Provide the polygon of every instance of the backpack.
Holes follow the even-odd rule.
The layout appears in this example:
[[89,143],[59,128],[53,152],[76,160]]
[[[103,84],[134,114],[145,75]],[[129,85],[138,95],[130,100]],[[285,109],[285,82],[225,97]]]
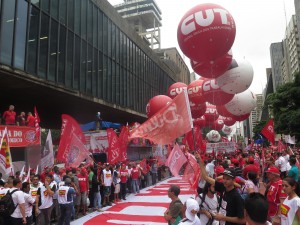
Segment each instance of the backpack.
[[8,191],[6,195],[1,198],[0,203],[0,215],[3,216],[10,216],[14,212],[18,205],[19,204],[15,205],[12,198],[12,194],[17,191],[20,191],[18,189],[14,190],[12,192]]

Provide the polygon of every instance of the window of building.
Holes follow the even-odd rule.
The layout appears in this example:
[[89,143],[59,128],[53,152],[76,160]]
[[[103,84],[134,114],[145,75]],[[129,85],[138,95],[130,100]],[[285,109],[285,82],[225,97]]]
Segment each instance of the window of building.
[[86,83],[86,92],[89,94],[93,93],[92,92],[92,81],[93,65],[93,49],[91,45],[89,43],[88,46],[88,53],[87,66]]
[[40,0],[31,0],[31,4],[32,4],[38,7],[40,6]]
[[98,82],[98,51],[95,47],[93,50],[94,50],[93,66],[92,77],[92,92],[93,96],[97,96]]
[[81,64],[80,57],[81,47],[80,49],[81,43],[81,41],[79,36],[75,35],[75,46],[74,63],[74,75],[73,88],[77,90],[79,89],[80,71],[80,66]]
[[51,6],[50,13],[53,18],[58,19],[58,15],[59,5],[58,1],[60,0],[51,0]]
[[75,12],[74,19],[74,29],[75,33],[79,35],[81,32],[80,25],[81,27],[81,0],[73,0],[75,5],[74,12]]
[[2,3],[2,7],[1,28],[1,32],[0,36],[1,40],[0,47],[0,61],[4,64],[11,65],[12,61],[13,43],[13,35],[15,20],[15,0],[3,0]]
[[81,34],[82,38],[86,40],[87,38],[87,2],[89,1],[81,1]]
[[27,16],[28,2],[21,0],[22,1],[18,1],[16,17],[17,18],[16,23],[14,51],[14,59],[13,66],[20,69],[24,70],[25,58],[26,41],[27,21]]
[[103,53],[106,54],[107,54],[108,50],[108,20],[106,16],[104,14],[103,17],[103,27],[102,31],[103,37]]
[[41,18],[41,24],[42,24],[40,32],[39,41],[39,64],[38,75],[41,77],[46,77],[47,71],[48,50],[49,34],[49,16],[44,13],[42,13]]
[[86,91],[86,77],[87,61],[87,43],[84,41],[82,41],[81,54],[81,60],[80,77],[80,92],[81,90],[84,94]]
[[91,1],[88,1],[87,14],[87,38],[88,44],[92,44],[93,42],[93,5]]
[[94,4],[93,7],[93,47],[97,47],[98,45],[97,31],[98,27],[98,20],[97,15],[98,11],[96,6]]
[[58,60],[58,82],[62,84],[65,84],[65,71],[66,53],[66,28],[62,25],[60,25],[59,49]]
[[29,35],[27,43],[27,71],[32,74],[36,74],[37,56],[37,45],[38,39],[39,19],[39,11],[36,7],[32,6],[30,6],[30,20]]
[[50,7],[50,0],[41,0],[41,6],[42,10],[48,13],[49,13]]
[[50,39],[50,43],[49,60],[49,69],[48,80],[52,81],[56,81],[57,68],[57,64],[58,50],[57,52],[58,46],[58,22],[57,22],[53,19],[51,19]]
[[98,95],[96,95],[100,98],[103,98],[103,68],[104,70],[103,65],[103,54],[100,50],[99,52],[98,65],[98,88],[97,86],[98,91]]
[[74,30],[74,7],[75,3],[74,5],[75,1],[73,0],[68,0],[67,10],[68,20],[68,28],[72,30]]
[[66,25],[67,23],[67,0],[59,0],[59,20],[61,24]]
[[74,44],[74,34],[70,31],[68,31],[67,51],[67,57],[66,74],[66,86],[68,87],[72,87],[73,75],[73,60],[74,56],[73,52]]
[[103,51],[103,14],[99,9],[98,11],[98,47],[100,51]]

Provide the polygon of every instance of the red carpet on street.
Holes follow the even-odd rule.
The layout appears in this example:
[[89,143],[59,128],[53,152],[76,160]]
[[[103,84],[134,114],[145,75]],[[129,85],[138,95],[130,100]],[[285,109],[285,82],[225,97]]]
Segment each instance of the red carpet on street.
[[97,212],[91,213],[77,220],[72,222],[71,225],[111,225],[124,224],[128,225],[132,224],[137,225],[167,225],[164,219],[163,214],[167,209],[171,200],[168,198],[167,193],[168,189],[171,184],[176,184],[180,186],[181,190],[180,198],[184,203],[187,198],[195,197],[195,191],[190,190],[187,182],[181,180],[181,178],[171,178],[161,182],[140,191],[140,193],[135,195],[131,194],[127,196],[127,200],[113,205],[113,206],[104,208],[105,212]]

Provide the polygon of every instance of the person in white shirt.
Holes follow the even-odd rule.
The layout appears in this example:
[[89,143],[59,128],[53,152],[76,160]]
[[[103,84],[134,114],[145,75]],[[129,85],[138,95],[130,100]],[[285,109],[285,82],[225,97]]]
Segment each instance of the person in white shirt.
[[[279,169],[281,173],[280,174],[281,179],[285,178],[286,176],[287,170],[287,166],[288,160],[285,159],[289,157],[287,157],[285,152],[284,154],[285,154],[283,157],[282,153],[278,152],[277,154],[279,158],[278,159],[275,163],[275,164]],[[276,164],[277,162],[277,166]]]
[[254,192],[250,194],[249,194],[245,200],[245,204],[244,215],[246,222],[247,225],[271,225],[271,223],[267,221],[268,211],[268,202],[265,196],[259,193]]
[[210,221],[212,222],[211,224],[215,225],[219,224],[219,221],[214,220],[212,215],[217,214],[218,210],[217,211],[218,205],[218,200],[219,198],[217,196],[214,185],[211,185],[211,184],[207,182],[204,187],[203,192],[203,193],[197,196],[196,199],[199,205],[199,212],[201,224],[207,224],[209,220]]
[[52,178],[53,180],[53,175],[49,174],[47,174],[45,180],[45,184],[39,187],[37,193],[35,208],[37,217],[36,220],[36,224],[39,225],[50,225],[50,221],[52,209],[53,201],[53,196],[55,192],[56,188],[56,186],[53,182],[51,185]]
[[22,191],[24,192],[25,206],[26,222],[27,222],[26,225],[31,225],[32,223],[32,218],[33,206],[35,202],[35,198],[34,198],[29,194],[30,188],[30,184],[28,182],[24,182],[22,185]]
[[215,170],[214,172],[215,164],[215,160],[214,160],[210,161],[210,162],[206,164],[206,170],[208,174],[210,177],[214,177]]
[[190,198],[188,199],[187,199],[185,204],[186,208],[185,215],[187,217],[180,221],[179,225],[201,225],[200,219],[198,218],[197,214],[199,210],[199,205],[195,199]]
[[17,206],[13,213],[11,215],[11,224],[14,225],[22,225],[27,223],[26,219],[25,206],[25,201],[24,194],[20,189],[22,186],[22,181],[19,179],[17,178],[13,180],[13,188],[10,189],[9,192],[12,193],[12,198],[15,205],[16,206]]
[[110,202],[111,189],[112,181],[112,170],[111,172],[109,163],[106,163],[105,168],[102,172],[102,180],[104,188],[104,199],[103,206],[106,206],[106,202],[110,207],[112,204]]

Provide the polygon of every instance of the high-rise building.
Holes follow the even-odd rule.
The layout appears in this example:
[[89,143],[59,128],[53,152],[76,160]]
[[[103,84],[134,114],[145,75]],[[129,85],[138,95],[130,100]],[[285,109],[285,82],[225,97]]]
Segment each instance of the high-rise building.
[[296,21],[298,33],[298,38],[300,38],[300,1],[298,0],[294,0],[295,10],[296,17]]
[[270,47],[270,51],[271,65],[273,80],[273,88],[276,92],[277,87],[283,84],[282,83],[281,65],[284,57],[284,49],[282,41],[277,43],[272,43]]
[[162,21],[161,15],[161,11],[158,6],[155,0],[124,0],[124,3],[120,4],[114,6],[121,16],[129,22],[133,26],[135,30],[152,49],[160,49],[160,35],[161,19]]
[[251,111],[249,119],[249,124],[252,137],[253,135],[253,129],[257,124],[260,120],[260,116],[262,112],[263,104],[263,95],[261,94],[256,94],[257,104],[256,108],[255,109]]

